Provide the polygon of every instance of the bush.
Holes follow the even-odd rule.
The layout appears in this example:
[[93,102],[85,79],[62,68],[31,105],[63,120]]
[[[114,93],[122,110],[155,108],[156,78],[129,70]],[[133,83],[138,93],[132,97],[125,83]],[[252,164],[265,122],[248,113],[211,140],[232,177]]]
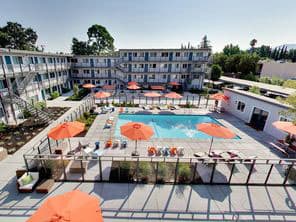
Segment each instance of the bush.
[[60,95],[58,91],[55,91],[50,94],[51,98],[51,99],[55,99],[59,97]]
[[287,80],[283,83],[283,87],[291,88],[296,89],[296,80]]
[[6,131],[7,129],[7,127],[5,123],[1,122],[0,123],[0,133],[2,133]]
[[158,166],[158,174],[157,183],[161,183],[161,184],[165,183],[165,179],[168,175],[168,168],[166,164],[167,163],[164,163],[160,162]]
[[28,109],[24,109],[22,112],[25,119],[32,117],[32,115],[30,111]]
[[34,105],[34,107],[40,110],[42,110],[46,108],[46,102],[44,101],[39,101],[41,102],[36,102]]
[[179,181],[181,183],[188,183],[190,181],[191,169],[189,164],[185,163],[179,163],[178,167],[178,171]]
[[251,81],[257,81],[257,77],[252,73],[249,73],[249,74],[242,76],[242,80],[243,79]]
[[88,112],[84,112],[83,115],[84,118],[87,119],[90,117],[90,113]]
[[71,91],[71,89],[69,88],[64,88],[63,86],[62,91],[64,93],[66,93]]
[[260,95],[260,88],[255,86],[253,86],[249,89],[249,93],[250,92]]
[[151,165],[149,162],[139,162],[139,177],[141,178],[142,182],[148,183],[146,182],[148,182],[149,174],[150,176],[152,172]]

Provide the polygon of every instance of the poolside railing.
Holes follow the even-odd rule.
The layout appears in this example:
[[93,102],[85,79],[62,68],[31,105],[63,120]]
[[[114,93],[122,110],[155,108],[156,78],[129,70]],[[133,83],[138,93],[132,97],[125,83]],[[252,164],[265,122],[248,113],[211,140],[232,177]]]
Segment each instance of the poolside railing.
[[27,170],[34,171],[50,172],[51,177],[57,181],[92,182],[113,182],[165,184],[199,184],[222,185],[257,185],[280,186],[295,186],[296,182],[296,170],[295,159],[235,159],[227,160],[219,158],[200,158],[178,157],[151,157],[111,156],[102,156],[96,157],[92,156],[56,155],[58,154],[44,155],[31,155],[25,154],[24,158]]

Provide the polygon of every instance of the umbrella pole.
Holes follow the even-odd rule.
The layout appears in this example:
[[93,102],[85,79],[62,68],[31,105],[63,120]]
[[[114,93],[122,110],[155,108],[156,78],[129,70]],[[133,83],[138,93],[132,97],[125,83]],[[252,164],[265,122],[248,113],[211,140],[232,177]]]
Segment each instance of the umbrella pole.
[[137,150],[137,140],[135,140],[135,149],[132,153],[132,156],[139,156],[139,154]]
[[72,151],[71,146],[70,138],[68,138],[70,151]]
[[212,147],[213,142],[213,138],[212,136],[211,141],[210,147],[208,153],[209,154],[210,154]]

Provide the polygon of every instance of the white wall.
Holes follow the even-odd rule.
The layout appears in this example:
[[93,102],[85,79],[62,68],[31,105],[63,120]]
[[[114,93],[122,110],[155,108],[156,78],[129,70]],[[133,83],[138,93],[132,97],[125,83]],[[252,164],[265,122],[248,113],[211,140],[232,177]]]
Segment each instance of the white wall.
[[[279,112],[287,109],[283,107],[263,101],[257,98],[252,98],[248,96],[239,94],[235,92],[225,89],[224,90],[224,94],[230,98],[227,102],[222,102],[222,107],[224,107],[226,111],[237,117],[247,123],[249,123],[251,119],[254,108],[256,107],[263,110],[269,112],[268,117],[263,131],[277,138],[278,139],[282,139],[286,134],[272,126],[272,123],[279,120],[280,116]],[[238,103],[240,101],[244,103],[245,103],[245,108],[243,112],[237,109]]]
[[267,63],[263,63],[263,66],[261,72],[261,77],[278,77],[284,79],[296,79],[296,63],[287,63],[269,62],[265,62]]

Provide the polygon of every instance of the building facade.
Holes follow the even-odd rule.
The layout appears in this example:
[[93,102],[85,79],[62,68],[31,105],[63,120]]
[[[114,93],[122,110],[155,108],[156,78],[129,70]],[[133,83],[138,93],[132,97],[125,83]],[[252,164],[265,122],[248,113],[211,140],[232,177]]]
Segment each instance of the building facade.
[[118,51],[116,56],[105,57],[99,56],[74,56],[72,60],[72,72],[71,76],[74,82],[79,84],[86,83],[91,83],[98,86],[109,85],[116,85],[117,88],[123,89],[129,81],[134,81],[142,85],[146,88],[152,85],[162,85],[167,84],[170,82],[179,82],[185,89],[194,88],[201,89],[205,75],[208,71],[208,66],[210,54],[210,49],[203,49],[199,48],[197,49],[121,49]]
[[274,99],[259,95],[246,91],[238,89],[224,88],[224,94],[230,99],[227,101],[223,101],[222,106],[227,112],[237,117],[252,127],[260,131],[263,131],[279,139],[283,139],[286,135],[283,131],[276,129],[272,124],[273,122],[278,121],[292,121],[282,114],[281,113],[288,111],[291,107],[278,101]]
[[183,48],[181,49],[121,49],[113,54],[106,56],[79,56],[67,54],[59,54],[29,51],[4,49],[0,49],[0,121],[8,123],[17,123],[22,110],[30,106],[32,110],[35,102],[42,101],[48,99],[51,93],[56,91],[62,94],[65,89],[71,89],[74,84],[92,83],[99,88],[103,86],[114,86],[115,89],[125,89],[129,81],[136,81],[145,88],[156,85],[160,85],[164,86],[170,82],[179,82],[184,89],[190,89],[192,88],[201,89],[203,85],[203,81],[205,76],[208,71],[208,65],[211,53],[211,49],[207,48]]
[[37,52],[18,50],[0,49],[0,109],[0,120],[9,123],[17,122],[18,117],[21,113],[23,106],[32,106],[35,102],[44,100],[48,98],[52,92],[57,91],[62,94],[64,88],[71,88],[70,81],[70,64],[71,56],[69,55],[49,53]]

